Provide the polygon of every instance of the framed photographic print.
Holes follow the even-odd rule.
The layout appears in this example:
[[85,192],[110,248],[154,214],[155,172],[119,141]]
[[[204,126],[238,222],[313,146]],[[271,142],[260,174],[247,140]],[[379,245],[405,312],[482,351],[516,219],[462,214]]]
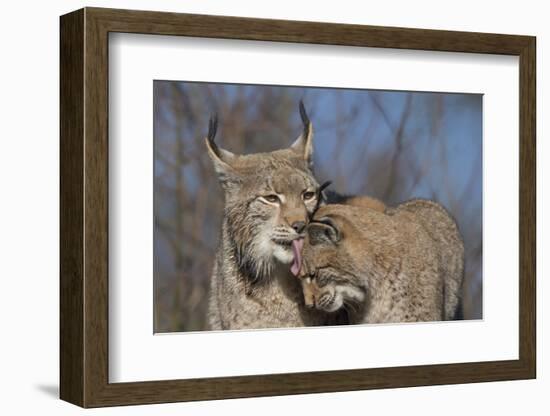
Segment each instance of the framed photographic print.
[[92,407],[535,378],[536,372],[535,293],[535,37],[90,8],[61,16],[61,292],[60,319],[61,399],[85,407]]

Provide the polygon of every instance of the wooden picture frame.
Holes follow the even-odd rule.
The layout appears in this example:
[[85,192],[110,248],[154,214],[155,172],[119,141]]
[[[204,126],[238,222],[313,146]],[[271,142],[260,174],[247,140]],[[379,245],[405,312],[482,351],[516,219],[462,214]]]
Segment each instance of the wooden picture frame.
[[[62,16],[60,20],[61,109],[60,132],[61,136],[60,295],[60,398],[83,407],[91,407],[311,393],[536,378],[536,293],[535,284],[536,244],[535,53],[535,37],[522,36],[412,29],[214,16],[91,8],[86,8]],[[109,383],[108,374],[108,120],[108,36],[110,32],[339,45],[492,54],[514,55],[519,57],[520,172],[519,191],[520,204],[519,333],[519,359],[515,360],[281,374],[123,383]]]

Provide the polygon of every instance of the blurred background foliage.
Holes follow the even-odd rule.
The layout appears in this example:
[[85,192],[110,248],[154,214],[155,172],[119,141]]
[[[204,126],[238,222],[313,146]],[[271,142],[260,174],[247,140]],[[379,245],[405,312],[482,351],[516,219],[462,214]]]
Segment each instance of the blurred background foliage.
[[219,114],[218,144],[234,153],[254,153],[287,147],[302,130],[297,104],[303,99],[314,127],[314,157],[315,173],[319,181],[332,180],[331,189],[340,193],[371,195],[391,206],[414,197],[430,198],[444,205],[456,219],[465,242],[466,256],[463,305],[465,319],[479,319],[482,315],[482,95],[458,94],[243,85],[165,81],[154,81],[154,296],[155,332],[196,331],[205,329],[210,276],[214,260],[223,213],[223,196],[203,142],[211,113]]

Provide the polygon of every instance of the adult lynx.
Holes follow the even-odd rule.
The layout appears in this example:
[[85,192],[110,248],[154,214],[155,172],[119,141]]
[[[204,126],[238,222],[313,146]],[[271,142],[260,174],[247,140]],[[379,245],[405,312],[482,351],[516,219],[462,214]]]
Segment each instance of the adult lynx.
[[361,207],[334,204],[321,207],[315,214],[307,229],[300,276],[307,305],[328,312],[347,310],[349,323],[408,322],[453,319],[458,301],[463,272],[464,252],[462,240],[455,222],[441,206],[431,201],[413,200],[382,212]]
[[305,308],[299,281],[290,273],[290,269],[300,268],[296,254],[308,217],[318,205],[319,186],[311,170],[313,128],[304,108],[300,103],[300,112],[303,123],[303,132],[289,148],[266,153],[236,155],[217,146],[214,141],[217,122],[212,120],[206,142],[208,153],[212,160],[225,196],[225,206],[221,237],[211,281],[211,292],[209,302],[209,323],[212,330],[229,329],[287,327],[325,324],[327,318],[325,314]]

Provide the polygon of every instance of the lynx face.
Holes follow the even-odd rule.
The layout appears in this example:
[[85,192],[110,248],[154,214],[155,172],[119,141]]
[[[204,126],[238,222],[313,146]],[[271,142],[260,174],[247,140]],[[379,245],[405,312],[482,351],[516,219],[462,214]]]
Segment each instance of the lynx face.
[[333,206],[321,207],[307,227],[303,251],[303,259],[299,277],[302,284],[305,304],[327,312],[334,312],[346,306],[352,308],[365,302],[367,290],[359,273],[353,265],[357,263],[353,251],[348,249],[354,245],[353,233],[348,233],[347,226],[341,218],[324,213]]
[[[256,277],[269,272],[275,259],[284,264],[291,264],[295,258],[293,246],[300,244],[307,218],[317,204],[317,191],[318,185],[311,173],[294,166],[284,164],[272,169],[267,167],[250,173],[238,184],[226,191],[226,222],[237,251],[237,258],[241,260],[244,267]],[[261,167],[266,158],[273,160],[273,155],[261,157],[257,162]]]
[[300,255],[303,233],[308,217],[316,207],[319,185],[311,172],[312,144],[312,126],[301,106],[304,131],[290,148],[270,152],[245,155],[236,155],[218,147],[213,141],[216,128],[215,123],[211,123],[209,135],[206,140],[207,148],[225,194],[224,224],[230,237],[235,257],[242,271],[253,280],[257,280],[269,274],[277,261],[287,265],[293,263],[292,268],[298,268],[301,260]]

